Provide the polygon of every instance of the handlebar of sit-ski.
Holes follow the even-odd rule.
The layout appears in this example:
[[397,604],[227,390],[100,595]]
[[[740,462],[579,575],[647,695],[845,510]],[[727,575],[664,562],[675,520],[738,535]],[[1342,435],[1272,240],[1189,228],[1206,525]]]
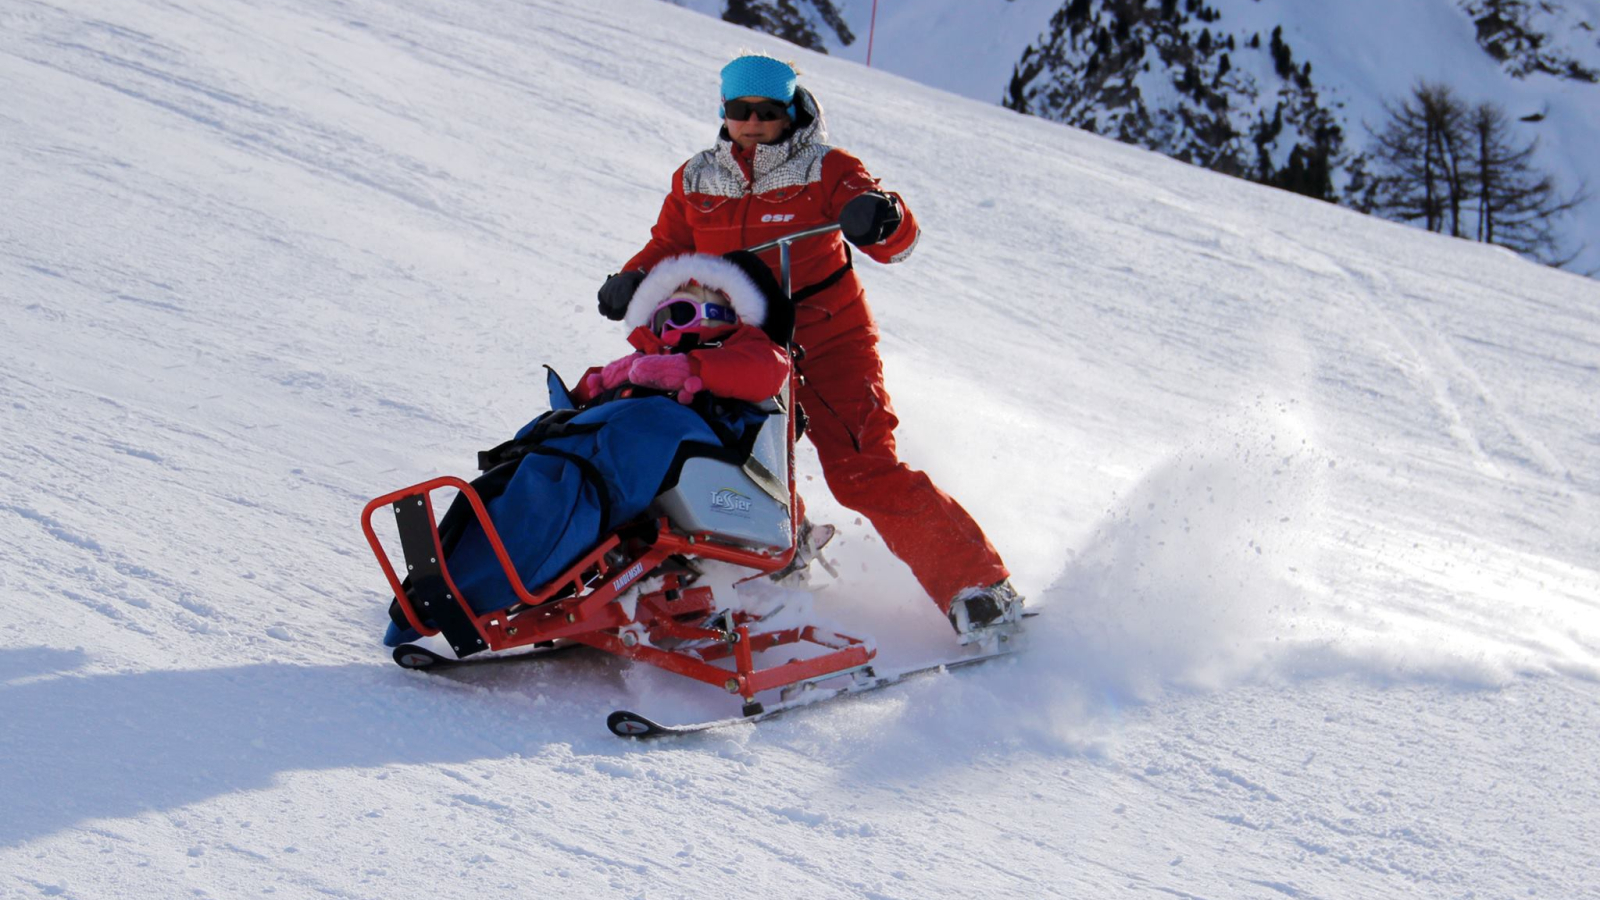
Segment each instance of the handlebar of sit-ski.
[[758,253],[775,248],[779,249],[780,255],[781,283],[786,296],[792,294],[791,285],[791,259],[790,246],[793,242],[806,238],[839,231],[841,226],[835,223],[803,230],[789,234],[767,242],[746,248],[747,252]]

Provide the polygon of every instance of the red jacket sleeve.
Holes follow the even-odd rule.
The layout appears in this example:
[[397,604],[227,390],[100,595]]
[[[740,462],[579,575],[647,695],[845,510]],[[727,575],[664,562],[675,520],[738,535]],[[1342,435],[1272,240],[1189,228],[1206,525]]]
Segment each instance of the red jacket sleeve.
[[568,394],[573,403],[580,407],[590,402],[594,397],[590,390],[588,382],[590,375],[598,375],[601,371],[601,367],[596,366],[588,368],[578,379],[574,386],[568,389]]
[[901,211],[901,223],[891,235],[879,243],[859,248],[878,263],[897,263],[909,256],[920,235],[918,223],[910,208],[897,193],[883,191],[879,180],[870,174],[860,160],[846,151],[834,150],[826,155],[823,162],[822,183],[828,190],[823,212],[827,221],[836,221],[845,204],[856,197],[869,191],[885,192],[896,201]]
[[694,234],[687,217],[683,180],[684,167],[680,166],[674,174],[669,192],[664,200],[656,223],[651,232],[651,239],[643,249],[624,264],[623,271],[636,270],[649,270],[665,258],[695,251]]
[[760,329],[744,324],[719,347],[691,351],[688,355],[695,364],[705,389],[716,396],[755,402],[759,402],[777,394],[789,376],[790,367],[787,354]]

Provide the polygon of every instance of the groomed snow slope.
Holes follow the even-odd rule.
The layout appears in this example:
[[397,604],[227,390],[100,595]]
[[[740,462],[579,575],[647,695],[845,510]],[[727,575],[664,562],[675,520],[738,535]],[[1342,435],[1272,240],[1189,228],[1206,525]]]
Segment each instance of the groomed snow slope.
[[[904,455],[968,505],[1006,555],[1039,617],[1025,658],[752,727],[644,747],[611,738],[601,722],[615,705],[680,720],[730,712],[726,694],[594,654],[427,676],[397,670],[377,643],[386,600],[355,522],[367,498],[470,462],[543,407],[541,363],[571,374],[622,351],[621,331],[593,313],[595,285],[644,240],[673,167],[715,133],[715,70],[735,48],[776,43],[654,0],[125,1],[8,0],[0,14],[0,774],[0,897],[398,897],[1595,897],[1600,713],[1600,286],[1495,251],[1356,216],[820,56],[807,61],[837,136],[915,206],[926,236],[906,265],[863,269],[882,328]],[[889,663],[935,658],[954,649],[947,627],[905,570],[811,479],[812,513],[843,527],[835,552],[844,576],[817,595],[820,614],[877,637]]]

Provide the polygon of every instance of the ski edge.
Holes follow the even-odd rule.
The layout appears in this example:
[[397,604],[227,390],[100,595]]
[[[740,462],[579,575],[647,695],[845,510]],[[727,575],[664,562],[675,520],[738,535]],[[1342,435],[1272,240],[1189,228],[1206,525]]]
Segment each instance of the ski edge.
[[404,670],[434,673],[500,663],[513,663],[538,659],[563,653],[584,646],[576,642],[563,643],[548,647],[534,646],[513,651],[470,656],[462,660],[444,655],[428,647],[412,642],[404,642],[391,649],[391,657],[394,663]]
[[606,723],[612,734],[622,738],[646,739],[693,734],[743,724],[753,724],[788,712],[891,687],[921,676],[968,667],[1015,655],[1021,648],[1014,645],[974,655],[958,657],[920,665],[882,675],[874,675],[867,682],[855,682],[835,688],[811,689],[795,699],[767,705],[761,712],[752,715],[677,724],[662,723],[630,710],[617,709],[608,715]]

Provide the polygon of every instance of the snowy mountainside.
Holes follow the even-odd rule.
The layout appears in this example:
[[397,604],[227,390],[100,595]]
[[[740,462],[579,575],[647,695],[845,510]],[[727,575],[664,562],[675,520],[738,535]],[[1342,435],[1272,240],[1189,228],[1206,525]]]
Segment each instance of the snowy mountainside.
[[1600,82],[1600,8],[1591,0],[1528,3],[1524,0],[1466,0],[1459,5],[1472,18],[1479,44],[1513,76],[1524,78],[1536,72],[1585,83]]
[[[1421,80],[1448,84],[1468,104],[1491,102],[1506,108],[1520,142],[1539,142],[1535,165],[1553,176],[1562,195],[1578,194],[1600,183],[1600,171],[1590,150],[1600,138],[1600,5],[1591,0],[1528,3],[1517,0],[1434,0],[1404,4],[1372,0],[1310,6],[1266,0],[1194,0],[1130,3],[1120,0],[929,0],[912,4],[884,4],[878,15],[873,66],[975,99],[998,102],[1216,169],[1355,202],[1372,174],[1370,128],[1382,128],[1385,102],[1397,102]],[[1578,253],[1571,270],[1587,273],[1600,267],[1600,204],[1590,202],[1563,222],[1555,255]],[[858,39],[847,45],[825,40],[827,51],[857,61],[865,60],[871,2],[839,3],[839,11]],[[722,0],[674,0],[716,16]]]
[[[1584,897],[1599,879],[1589,841],[1600,805],[1593,736],[1600,727],[1600,434],[1594,425],[1600,310],[1595,282],[1241,181],[825,56],[800,54],[837,138],[909,199],[926,231],[915,256],[897,267],[864,266],[907,457],[974,511],[1041,615],[1016,661],[710,737],[639,747],[606,734],[603,713],[619,705],[684,720],[731,712],[722,693],[593,653],[429,677],[397,670],[377,643],[387,601],[356,521],[367,498],[439,473],[469,474],[475,456],[544,408],[542,363],[569,374],[621,352],[622,333],[594,313],[594,288],[645,239],[673,168],[715,134],[715,71],[738,46],[795,50],[657,0],[353,0],[345,2],[13,0],[0,15],[0,334],[0,797],[0,897],[238,897],[807,896]],[[812,514],[838,525],[839,581],[819,586],[817,615],[875,637],[890,665],[950,653],[949,627],[872,534],[831,501],[805,447],[799,466]]]
[[1176,3],[1146,6],[1068,4],[1052,18],[1049,33],[1021,54],[1004,102],[1011,109],[1068,123],[1217,171],[1250,178],[1328,200],[1344,195],[1353,177],[1340,119],[1320,96],[1309,62],[1297,61],[1280,25],[1265,40],[1259,32],[1243,36],[1225,31],[1216,7],[1190,3],[1185,14]]

